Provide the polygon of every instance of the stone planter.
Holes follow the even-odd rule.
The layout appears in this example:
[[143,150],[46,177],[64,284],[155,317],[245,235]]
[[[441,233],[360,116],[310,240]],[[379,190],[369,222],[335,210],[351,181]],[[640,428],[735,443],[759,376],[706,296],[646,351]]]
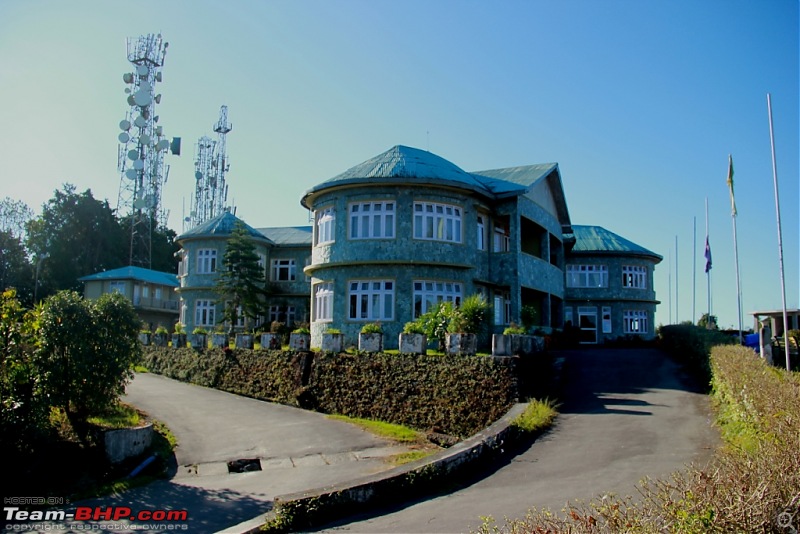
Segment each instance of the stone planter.
[[112,464],[118,464],[130,458],[134,458],[143,454],[149,449],[153,441],[154,431],[152,423],[148,423],[140,427],[134,428],[127,428],[103,431],[102,436],[106,457]]
[[200,350],[201,349],[205,349],[207,346],[207,334],[191,334],[190,339],[190,343],[192,348]]
[[402,354],[427,354],[427,337],[425,334],[407,333],[401,333],[399,336],[399,352]]
[[531,355],[534,351],[534,338],[530,335],[512,335],[511,340],[512,354],[516,355],[525,356]]
[[492,356],[510,356],[513,354],[512,347],[512,336],[504,334],[493,334],[492,339]]
[[152,338],[152,342],[154,346],[162,347],[166,347],[168,344],[168,334],[153,334]]
[[147,346],[151,344],[151,334],[149,333],[138,333],[138,338],[142,345]]
[[238,333],[235,336],[235,347],[245,349],[253,349],[254,345],[254,337],[252,334]]
[[262,349],[267,350],[281,350],[281,342],[279,334],[273,333],[262,333],[260,339],[260,344]]
[[383,333],[360,333],[359,336],[358,347],[359,351],[374,353],[382,352],[383,348]]
[[186,334],[180,333],[182,334],[172,334],[171,339],[173,348],[182,348],[186,347],[187,341]]
[[305,352],[310,350],[310,342],[311,338],[310,334],[292,333],[290,335],[290,350],[298,352]]
[[333,352],[337,353],[342,352],[344,341],[344,335],[340,333],[323,333],[322,336],[321,350],[328,352]]
[[446,336],[446,352],[449,354],[456,354],[475,355],[477,352],[477,334],[459,333],[448,333]]
[[229,346],[229,336],[225,333],[217,333],[219,332],[213,334],[211,339],[213,347],[223,348]]

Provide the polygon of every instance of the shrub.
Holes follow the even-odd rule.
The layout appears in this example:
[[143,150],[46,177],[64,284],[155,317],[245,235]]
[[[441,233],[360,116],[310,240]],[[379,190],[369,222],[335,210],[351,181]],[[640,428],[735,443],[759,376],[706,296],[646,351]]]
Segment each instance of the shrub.
[[505,328],[503,332],[504,335],[523,335],[527,333],[525,328],[515,324],[511,323],[509,327]]
[[340,334],[342,333],[340,329],[336,328],[327,328],[325,331],[325,333],[330,334]]
[[166,328],[162,325],[159,325],[156,329],[155,334],[160,335],[164,335],[168,334],[168,332]]
[[465,298],[458,307],[454,310],[450,320],[449,331],[476,334],[480,333],[486,324],[487,317],[490,307],[485,297],[481,294],[474,294]]
[[425,334],[425,330],[422,324],[416,321],[414,321],[405,323],[402,333],[406,334]]
[[361,328],[360,332],[363,334],[382,334],[383,330],[380,323],[367,323]]
[[195,327],[192,333],[195,335],[207,335],[207,333],[208,333],[206,329],[201,327]]
[[178,322],[176,323],[175,323],[173,331],[176,334],[180,334],[184,333],[184,329],[183,325],[179,322]]
[[686,366],[687,370],[697,378],[706,390],[710,389],[711,375],[711,368],[709,359],[711,348],[716,345],[731,344],[735,342],[733,338],[716,330],[711,330],[685,323],[677,325],[660,326],[657,333],[659,345],[676,360]]
[[305,327],[301,327],[296,329],[291,332],[295,334],[309,335],[311,333],[310,332],[309,328]]

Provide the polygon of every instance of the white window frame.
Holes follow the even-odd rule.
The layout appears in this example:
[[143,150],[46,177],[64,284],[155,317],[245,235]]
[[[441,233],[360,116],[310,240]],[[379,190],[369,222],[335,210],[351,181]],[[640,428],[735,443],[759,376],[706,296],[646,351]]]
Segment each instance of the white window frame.
[[647,289],[647,282],[648,270],[646,266],[624,265],[622,267],[622,287],[629,289]]
[[425,313],[441,302],[451,302],[456,306],[460,305],[463,295],[463,285],[457,282],[438,280],[414,280],[413,285],[414,318],[416,318]]
[[623,310],[623,334],[649,334],[649,315],[647,311],[643,310]]
[[570,264],[566,266],[566,284],[568,288],[608,288],[608,269],[606,265],[596,265],[592,264],[586,265]]
[[314,289],[314,322],[332,322],[333,318],[334,290],[332,281],[315,284]]
[[216,302],[212,300],[204,299],[195,300],[195,327],[211,327],[215,326]]
[[459,205],[425,202],[414,202],[414,225],[413,234],[415,239],[456,243],[462,243],[462,220],[463,210]]
[[495,222],[493,234],[493,252],[497,252],[501,253],[510,251],[510,233],[508,228],[503,225],[499,225]]
[[482,214],[478,214],[477,217],[477,247],[476,245],[477,250],[483,251],[487,251],[486,240],[486,223],[487,217]]
[[315,245],[322,245],[335,242],[335,208],[331,206],[315,212],[315,219],[316,233],[315,238],[316,240]]
[[369,201],[363,202],[351,203],[348,208],[350,225],[349,232],[349,237],[354,240],[367,239],[393,239],[395,235],[395,201]]
[[395,280],[349,280],[348,285],[348,318],[353,321],[394,321],[395,296]]
[[601,310],[601,314],[602,330],[603,334],[612,334],[611,306],[603,306]]
[[182,249],[180,252],[180,261],[178,265],[178,276],[180,277],[184,276],[188,274],[189,261],[189,257],[188,252]]
[[217,260],[217,249],[197,249],[196,274],[210,274],[216,272]]
[[122,281],[110,281],[108,287],[108,293],[115,293],[125,294],[126,286],[126,282]]
[[[236,324],[233,326],[243,328],[245,327],[245,318],[242,312],[242,307],[241,305],[237,307],[237,317]],[[231,305],[232,301],[226,301],[225,305],[227,310]],[[230,321],[226,320],[225,324],[230,327]]]
[[511,298],[509,292],[494,292],[493,305],[494,325],[506,325],[510,324],[511,314]]
[[[274,305],[269,307],[269,320],[270,324],[274,322],[283,322],[287,325],[292,325],[296,320],[296,310],[295,306],[282,306]],[[285,315],[285,321],[280,320],[281,315]]]
[[[275,282],[290,282],[296,280],[296,263],[295,259],[287,258],[278,258],[271,261],[272,266],[271,271],[271,280]],[[284,273],[286,277],[281,277]]]

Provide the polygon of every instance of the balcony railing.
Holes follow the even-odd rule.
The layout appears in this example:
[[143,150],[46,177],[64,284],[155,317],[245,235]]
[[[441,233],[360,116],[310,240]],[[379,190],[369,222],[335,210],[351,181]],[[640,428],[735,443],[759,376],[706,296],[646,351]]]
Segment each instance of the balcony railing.
[[134,307],[158,310],[163,310],[178,311],[179,300],[169,300],[153,298],[138,297],[133,300]]

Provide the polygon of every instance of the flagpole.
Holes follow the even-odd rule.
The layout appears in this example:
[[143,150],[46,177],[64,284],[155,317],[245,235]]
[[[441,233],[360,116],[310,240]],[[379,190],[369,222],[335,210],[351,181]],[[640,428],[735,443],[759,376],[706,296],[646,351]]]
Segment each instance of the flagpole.
[[675,239],[675,253],[676,257],[675,262],[675,310],[676,308],[675,317],[675,324],[680,324],[679,313],[679,280],[678,267],[679,263],[678,260],[679,256],[678,251],[678,237],[676,234]]
[[734,190],[734,184],[733,179],[734,173],[732,161],[732,155],[729,154],[729,162],[727,183],[729,187],[731,200],[731,212],[733,231],[733,235],[735,259],[736,284],[738,309],[739,339],[739,343],[743,344],[742,322],[743,324],[742,304],[738,250],[737,227],[736,221],[737,215],[737,211],[735,203]]
[[693,249],[692,271],[693,275],[692,280],[692,314],[691,318],[693,323],[697,320],[696,315],[696,248],[696,215],[693,218]]
[[707,305],[708,309],[707,316],[707,326],[711,324],[712,311],[711,288],[711,257],[709,237],[709,228],[708,205],[708,199],[706,196],[705,203],[706,233],[706,250],[705,248],[706,266],[705,270],[707,277]]
[[786,365],[786,369],[791,370],[788,337],[788,322],[786,302],[784,272],[783,248],[782,243],[782,234],[777,173],[772,113],[771,100],[771,95],[767,92],[767,101],[769,122],[773,176],[774,191],[776,210],[776,215],[778,242],[779,265],[782,301],[783,321],[783,329]]

